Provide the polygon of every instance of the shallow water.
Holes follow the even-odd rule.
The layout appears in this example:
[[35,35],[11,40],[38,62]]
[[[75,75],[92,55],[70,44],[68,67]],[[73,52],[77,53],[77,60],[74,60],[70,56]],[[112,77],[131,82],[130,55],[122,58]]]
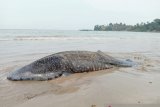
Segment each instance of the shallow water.
[[6,55],[10,56],[18,53],[20,54],[41,53],[54,52],[68,50],[78,50],[76,49],[92,50],[97,51],[95,50],[110,51],[120,52],[128,51],[132,52],[143,51],[150,51],[152,47],[156,48],[157,44],[160,44],[159,41],[160,37],[160,33],[150,33],[130,32],[110,32],[86,31],[64,31],[44,30],[0,30],[0,55]]

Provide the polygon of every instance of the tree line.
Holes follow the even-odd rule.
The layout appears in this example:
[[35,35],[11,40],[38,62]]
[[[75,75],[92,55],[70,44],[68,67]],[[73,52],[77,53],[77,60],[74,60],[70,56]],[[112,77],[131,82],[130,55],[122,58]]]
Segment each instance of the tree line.
[[127,25],[123,23],[110,23],[107,25],[95,25],[94,27],[94,31],[128,31],[143,32],[160,32],[160,19],[156,19],[151,22],[143,23],[143,22],[139,24],[138,22],[136,25]]

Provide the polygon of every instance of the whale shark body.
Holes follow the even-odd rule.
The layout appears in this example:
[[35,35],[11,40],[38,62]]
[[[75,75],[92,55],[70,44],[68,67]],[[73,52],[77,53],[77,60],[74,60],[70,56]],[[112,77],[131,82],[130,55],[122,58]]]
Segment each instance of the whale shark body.
[[95,52],[87,51],[63,51],[65,52],[61,52],[57,53],[44,57],[25,66],[17,70],[10,73],[9,74],[7,77],[7,79],[15,81],[22,80],[49,80],[60,77],[61,76],[67,74],[78,73],[87,72],[96,71],[113,68],[114,67],[132,67],[134,64],[135,63],[130,60],[119,60],[100,51]]

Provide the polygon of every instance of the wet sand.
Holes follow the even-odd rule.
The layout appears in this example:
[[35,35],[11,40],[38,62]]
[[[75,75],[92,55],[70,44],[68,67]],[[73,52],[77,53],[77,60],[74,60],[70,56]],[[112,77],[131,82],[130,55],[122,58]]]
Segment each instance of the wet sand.
[[23,56],[13,63],[4,64],[4,66],[0,68],[1,75],[0,78],[0,107],[27,107],[31,106],[38,107],[106,107],[110,106],[117,107],[123,107],[134,106],[141,107],[145,106],[150,107],[152,104],[152,107],[160,107],[160,72],[159,74],[160,66],[160,55],[151,53],[106,53],[115,57],[125,59],[130,59],[137,62],[139,65],[131,68],[117,68],[106,70],[92,72],[86,73],[79,73],[49,81],[16,81],[18,82],[12,81],[8,81],[6,78],[7,73],[32,61],[41,57],[50,54],[46,53],[47,54],[33,55],[23,58]]

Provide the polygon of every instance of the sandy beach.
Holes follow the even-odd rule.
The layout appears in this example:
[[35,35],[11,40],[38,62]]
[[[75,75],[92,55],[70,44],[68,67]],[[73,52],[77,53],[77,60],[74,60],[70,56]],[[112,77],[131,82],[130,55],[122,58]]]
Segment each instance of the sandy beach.
[[[8,65],[7,69],[0,68],[4,74],[1,78],[0,87],[0,101],[1,107],[26,107],[30,106],[39,107],[94,107],[107,107],[111,104],[113,107],[128,106],[134,106],[143,107],[143,104],[153,104],[152,107],[160,105],[160,75],[159,71],[160,67],[160,57],[152,54],[142,53],[106,53],[115,57],[125,59],[129,58],[130,59],[137,62],[139,65],[131,68],[117,68],[87,73],[80,73],[71,75],[66,77],[62,77],[54,80],[46,81],[18,81],[20,82],[8,81],[6,78],[6,74],[12,69],[16,68],[15,64]],[[18,62],[17,62],[20,66],[25,65],[29,61],[23,60]],[[34,55],[31,57],[37,58],[45,55]],[[26,58],[24,59],[30,59]]]

